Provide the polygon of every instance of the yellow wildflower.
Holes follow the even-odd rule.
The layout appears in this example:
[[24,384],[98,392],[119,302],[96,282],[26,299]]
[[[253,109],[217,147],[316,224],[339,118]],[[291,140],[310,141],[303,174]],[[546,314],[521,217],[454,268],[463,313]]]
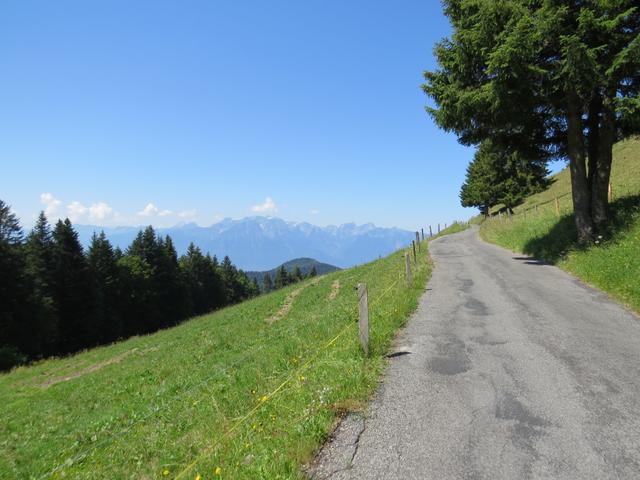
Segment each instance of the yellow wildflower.
[[216,467],[215,471],[215,475],[220,476],[222,472],[222,471],[221,467],[217,466],[219,467]]
[[264,401],[268,400],[268,396],[267,395],[263,395],[260,399],[260,402],[266,402]]
[[168,469],[164,469],[162,473],[163,476],[168,476],[170,472],[169,471]]
[[202,478],[200,474],[196,474],[195,480],[202,480]]

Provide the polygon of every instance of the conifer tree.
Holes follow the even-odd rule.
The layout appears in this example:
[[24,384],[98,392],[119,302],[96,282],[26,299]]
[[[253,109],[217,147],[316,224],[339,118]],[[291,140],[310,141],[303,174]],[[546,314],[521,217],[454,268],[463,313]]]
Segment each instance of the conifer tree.
[[123,336],[123,330],[121,312],[121,302],[119,294],[119,272],[115,253],[103,230],[99,235],[93,234],[87,254],[87,260],[93,292],[93,315],[94,323],[93,327],[97,333],[96,338],[99,343],[105,343],[113,341]]
[[7,369],[26,360],[26,352],[32,352],[33,331],[30,327],[30,313],[28,307],[29,298],[27,281],[25,271],[22,229],[17,218],[11,211],[9,206],[0,199],[0,273],[0,327],[0,370]]
[[453,35],[437,44],[435,51],[439,66],[437,70],[425,73],[424,91],[435,100],[436,108],[426,108],[440,127],[456,133],[461,143],[473,146],[490,139],[521,153],[526,158],[567,159],[570,167],[575,224],[580,242],[592,241],[595,233],[607,221],[607,193],[611,167],[613,143],[618,139],[640,131],[640,9],[637,0],[569,1],[541,1],[508,0],[497,2],[478,0],[444,0],[444,10],[453,25]]
[[77,235],[70,221],[66,219],[57,222],[53,232],[52,290],[59,321],[60,347],[63,352],[73,352],[85,347],[97,344],[101,335],[91,326],[92,312],[91,303],[92,296],[90,279],[87,264]]
[[180,267],[185,282],[192,314],[199,315],[213,310],[221,305],[220,296],[222,292],[218,272],[210,256],[204,256],[198,247],[191,243],[187,249],[187,253],[180,258]]
[[157,296],[152,287],[153,283],[153,270],[146,260],[137,255],[127,255],[117,260],[120,292],[118,296],[123,330],[126,336],[155,331],[158,327],[157,316]]
[[236,270],[228,256],[225,256],[220,267],[225,291],[226,303],[231,304],[237,303],[239,300],[238,289],[236,283]]
[[293,282],[298,282],[302,280],[303,279],[303,275],[301,270],[299,266],[297,264],[292,275]]
[[289,274],[283,264],[277,271],[274,284],[276,289],[282,288],[286,286],[290,283]]
[[315,265],[313,265],[311,270],[310,271],[308,276],[311,278],[316,277],[317,275],[317,270]]
[[58,343],[59,331],[58,318],[54,298],[52,281],[53,261],[53,244],[50,227],[44,212],[40,212],[34,227],[28,236],[25,246],[25,270],[29,283],[29,305],[32,310],[29,326],[32,330],[33,336],[28,353],[31,357],[46,356],[58,353]]
[[263,285],[262,289],[263,293],[268,293],[272,291],[274,287],[272,279],[270,274],[266,273],[263,277]]
[[132,312],[141,312],[137,317],[131,318],[130,325],[137,332],[152,332],[167,325],[166,316],[163,310],[163,304],[164,300],[161,295],[161,288],[158,276],[162,276],[163,256],[166,254],[162,240],[158,238],[152,226],[148,226],[143,230],[138,232],[136,237],[128,248],[125,257],[118,263],[125,269],[121,272],[131,284],[130,300]]
[[462,206],[469,207],[478,207],[483,214],[487,215],[490,208],[498,204],[502,204],[510,210],[515,206],[519,204],[529,195],[543,190],[548,184],[547,177],[548,173],[544,161],[530,160],[525,158],[517,152],[509,152],[506,147],[497,146],[491,140],[485,140],[480,146],[467,170],[465,182],[461,188],[460,197]]
[[164,315],[163,326],[167,326],[174,325],[188,316],[187,295],[184,281],[182,277],[182,273],[179,268],[177,253],[171,238],[168,234],[160,244],[160,250],[156,267],[155,283],[160,298],[163,304],[162,310]]
[[205,257],[208,265],[208,273],[206,277],[206,284],[205,288],[207,292],[207,296],[209,300],[209,310],[213,310],[225,306],[227,302],[224,282],[222,278],[221,269],[217,258],[214,254],[212,258],[208,253]]
[[250,295],[251,297],[256,296],[260,294],[260,287],[256,278],[255,277],[251,279],[251,290]]

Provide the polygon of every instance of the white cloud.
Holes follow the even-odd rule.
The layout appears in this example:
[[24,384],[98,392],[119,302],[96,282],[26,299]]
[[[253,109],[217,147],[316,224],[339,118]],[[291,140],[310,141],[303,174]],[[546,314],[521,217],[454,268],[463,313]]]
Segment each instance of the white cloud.
[[316,209],[312,209],[311,211],[310,209],[310,214],[315,215],[317,215],[319,212],[320,211]]
[[275,203],[271,197],[267,197],[262,204],[252,206],[251,209],[253,212],[266,214],[270,214],[275,213],[278,211]]
[[157,216],[164,217],[174,215],[173,211],[166,209],[160,210],[156,205],[152,203],[148,203],[143,210],[137,213],[138,216],[147,217]]
[[158,214],[159,210],[153,203],[148,203],[143,210],[142,210],[136,215],[146,217],[153,216]]
[[51,193],[42,193],[40,196],[40,201],[45,207],[44,211],[46,216],[52,216],[56,214],[62,202],[54,197]]
[[150,202],[140,211],[133,215],[122,215],[106,202],[102,201],[96,202],[89,205],[78,201],[72,201],[66,205],[66,213],[62,201],[56,198],[50,193],[41,193],[40,201],[47,216],[53,220],[66,216],[74,223],[83,223],[103,226],[110,225],[138,225],[142,219],[163,225],[182,219],[195,219],[197,215],[196,209],[190,209],[178,211],[158,208],[154,203]]
[[89,208],[89,216],[91,220],[102,221],[107,219],[113,217],[114,213],[112,208],[107,203],[103,202],[93,203]]
[[114,219],[117,215],[109,204],[102,202],[93,203],[91,206],[87,207],[77,201],[72,201],[67,207],[67,215],[72,222],[88,221],[99,224],[109,220]]
[[77,201],[74,201],[67,206],[67,215],[70,220],[75,223],[85,219],[88,212],[88,208],[84,206],[84,205]]

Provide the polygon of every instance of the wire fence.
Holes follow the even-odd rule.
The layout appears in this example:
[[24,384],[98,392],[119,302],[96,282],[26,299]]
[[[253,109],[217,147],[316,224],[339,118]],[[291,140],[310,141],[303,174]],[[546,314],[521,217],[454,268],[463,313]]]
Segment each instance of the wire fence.
[[[254,341],[253,345],[243,351],[241,355],[229,363],[208,365],[212,370],[210,374],[192,383],[184,385],[179,391],[153,406],[113,434],[106,435],[101,439],[80,452],[58,464],[38,478],[50,478],[64,469],[84,460],[98,449],[116,443],[132,430],[155,416],[160,414],[172,405],[185,400],[186,395],[192,395],[219,377],[223,378],[228,372],[243,366],[256,354],[265,349],[264,338],[261,342],[261,332],[270,328],[266,321],[253,337]],[[276,387],[261,397],[248,411],[233,422],[216,441],[204,449],[173,478],[183,478],[207,455],[213,451],[281,392],[295,379],[300,377],[303,371],[307,369],[358,324],[357,320],[358,304],[347,305],[335,304],[336,315],[347,320],[346,324],[334,335],[313,352],[306,352],[302,357],[308,359],[296,368],[288,372]],[[373,309],[398,287],[406,273],[400,272],[397,276],[381,293],[377,294],[369,306]],[[280,332],[280,336],[292,334],[300,327],[295,324]],[[350,283],[357,279],[354,273],[341,280]],[[157,396],[161,396],[163,392],[159,390]],[[422,267],[426,269],[426,261]]]
[[[488,217],[494,219],[510,218],[520,216],[526,218],[528,214],[534,213],[539,213],[542,208],[550,206],[554,207],[556,215],[559,217],[564,213],[569,213],[573,211],[573,205],[571,201],[568,205],[562,200],[572,195],[572,190],[556,195],[548,200],[531,204],[527,204],[522,206],[515,211],[505,210],[501,210]],[[637,183],[628,183],[624,182],[616,182],[615,190],[610,181],[608,188],[608,202],[611,203],[618,199],[632,195],[637,195],[639,189]]]
[[[175,480],[183,478],[194,469],[199,462],[207,455],[211,453],[225,440],[235,431],[243,425],[289,384],[295,379],[299,377],[308,367],[350,330],[356,326],[356,322],[351,321],[334,336],[320,347],[309,359],[292,372],[279,384],[269,393],[260,398],[259,402],[243,416],[236,420],[230,428],[229,428],[208,447],[201,451],[194,459],[175,475]],[[374,307],[382,301],[400,282],[405,275],[401,273],[374,301],[369,304],[370,307]],[[349,313],[357,313],[357,305],[352,308],[347,309]]]

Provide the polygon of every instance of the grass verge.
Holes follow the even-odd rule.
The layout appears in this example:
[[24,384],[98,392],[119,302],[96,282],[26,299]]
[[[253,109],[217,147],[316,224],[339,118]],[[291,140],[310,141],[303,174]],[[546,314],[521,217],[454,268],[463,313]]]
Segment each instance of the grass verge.
[[531,209],[532,205],[548,202],[540,207],[537,212],[530,210],[526,216],[517,213],[512,219],[493,217],[482,223],[480,233],[484,239],[515,251],[525,253],[550,262],[608,293],[636,311],[640,311],[640,139],[631,139],[615,145],[611,181],[615,199],[610,205],[610,220],[602,235],[594,245],[582,246],[577,243],[570,196],[565,197],[559,204],[561,214],[557,213],[554,198],[570,190],[569,172],[565,169],[556,176],[550,189],[528,198],[524,205]]
[[[426,241],[418,254],[412,287],[404,285],[404,249],[378,261],[296,285],[147,336],[137,337],[61,359],[51,359],[0,375],[0,404],[4,405],[0,425],[0,479],[43,478],[166,478],[293,479],[302,477],[300,467],[325,439],[338,414],[363,406],[375,388],[387,361],[384,356],[395,334],[415,308],[431,272]],[[370,355],[367,359],[360,353],[357,331],[357,302],[355,289],[358,282],[367,282],[370,302]],[[285,314],[272,321],[295,289],[301,288]],[[466,226],[454,224],[440,235],[461,230]]]

